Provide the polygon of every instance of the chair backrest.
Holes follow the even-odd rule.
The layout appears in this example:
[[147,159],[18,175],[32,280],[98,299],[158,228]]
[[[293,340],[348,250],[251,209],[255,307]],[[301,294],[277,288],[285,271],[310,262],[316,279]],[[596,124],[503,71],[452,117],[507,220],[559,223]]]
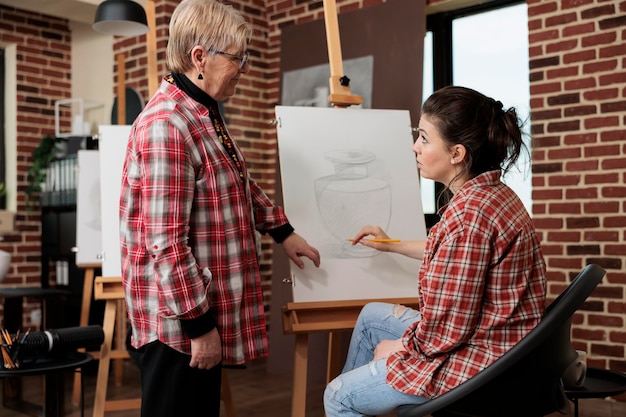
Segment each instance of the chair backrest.
[[563,392],[561,376],[569,364],[576,359],[577,354],[570,341],[571,318],[602,280],[606,272],[601,267],[591,264],[584,268],[564,291],[549,305],[541,322],[524,338],[504,355],[478,374],[452,390],[424,404],[402,406],[398,408],[398,417],[420,417],[432,414],[436,416],[453,416],[457,415],[487,417],[539,417],[558,411],[563,412],[570,406]]

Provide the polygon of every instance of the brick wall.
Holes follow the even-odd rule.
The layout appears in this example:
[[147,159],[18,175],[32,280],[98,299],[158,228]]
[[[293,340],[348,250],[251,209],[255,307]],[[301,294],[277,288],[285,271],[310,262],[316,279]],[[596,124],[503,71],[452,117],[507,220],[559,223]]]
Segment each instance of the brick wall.
[[[0,42],[5,46],[15,43],[17,51],[17,138],[18,202],[16,217],[16,233],[5,235],[0,243],[0,248],[10,253],[12,258],[11,269],[7,278],[2,284],[36,286],[40,285],[41,233],[41,214],[37,207],[33,210],[27,210],[25,190],[27,186],[26,172],[32,161],[32,153],[44,136],[55,132],[54,109],[54,101],[71,97],[71,41],[69,28],[66,20],[13,9],[9,7],[0,6]],[[29,312],[35,305],[27,305],[24,321],[25,326],[31,326]]]
[[528,1],[529,20],[531,111],[533,143],[533,209],[536,225],[542,236],[542,242],[548,265],[551,295],[555,296],[586,263],[597,263],[608,271],[603,283],[577,315],[574,321],[573,337],[578,348],[590,352],[590,365],[626,371],[626,76],[626,2],[564,0],[560,1]]

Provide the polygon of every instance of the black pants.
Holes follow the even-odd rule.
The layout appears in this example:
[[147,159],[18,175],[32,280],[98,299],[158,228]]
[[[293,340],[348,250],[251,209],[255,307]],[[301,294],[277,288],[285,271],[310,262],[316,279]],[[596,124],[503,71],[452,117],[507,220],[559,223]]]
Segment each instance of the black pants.
[[160,342],[156,341],[137,349],[129,350],[131,357],[141,370],[142,398],[141,417],[219,417],[220,413],[221,385],[221,363],[209,370],[194,368],[189,367],[190,356],[179,352]]

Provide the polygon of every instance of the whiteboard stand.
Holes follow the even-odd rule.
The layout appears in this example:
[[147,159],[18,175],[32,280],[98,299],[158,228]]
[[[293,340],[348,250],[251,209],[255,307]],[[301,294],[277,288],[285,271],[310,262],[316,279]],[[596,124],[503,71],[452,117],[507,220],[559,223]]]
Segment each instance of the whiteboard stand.
[[341,366],[340,355],[341,350],[340,339],[341,332],[353,329],[359,314],[364,305],[371,302],[383,302],[404,305],[416,309],[418,305],[418,298],[396,298],[392,299],[379,299],[334,301],[306,302],[289,303],[282,308],[283,330],[286,334],[295,334],[295,349],[291,417],[305,417],[306,409],[307,376],[308,368],[308,334],[313,333],[329,332],[327,368],[327,383],[339,374]]

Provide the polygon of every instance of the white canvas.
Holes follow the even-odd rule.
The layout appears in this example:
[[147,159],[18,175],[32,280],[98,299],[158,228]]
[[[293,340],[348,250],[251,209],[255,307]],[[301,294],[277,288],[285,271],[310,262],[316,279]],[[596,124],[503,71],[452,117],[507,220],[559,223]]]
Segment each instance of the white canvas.
[[411,149],[413,144],[409,111],[276,106],[276,113],[279,154],[284,205],[291,223],[299,234],[320,251],[322,264],[318,270],[307,260],[305,269],[301,270],[291,262],[291,281],[295,302],[407,297],[417,296],[417,275],[420,262],[397,254],[381,253],[360,245],[352,246],[348,240],[367,224],[379,225],[385,229],[391,238],[405,240],[426,240],[426,230],[419,190],[419,182],[415,156]]
[[77,214],[76,243],[77,241],[76,263],[78,266],[99,264],[101,262],[102,250],[101,217],[100,178],[100,160],[99,151],[95,150],[79,150],[77,153],[78,162],[77,191]]
[[119,205],[123,164],[131,125],[107,125],[99,128],[100,175],[102,179],[101,184],[102,239],[103,254],[102,261],[102,277],[121,277],[121,262],[119,224]]

